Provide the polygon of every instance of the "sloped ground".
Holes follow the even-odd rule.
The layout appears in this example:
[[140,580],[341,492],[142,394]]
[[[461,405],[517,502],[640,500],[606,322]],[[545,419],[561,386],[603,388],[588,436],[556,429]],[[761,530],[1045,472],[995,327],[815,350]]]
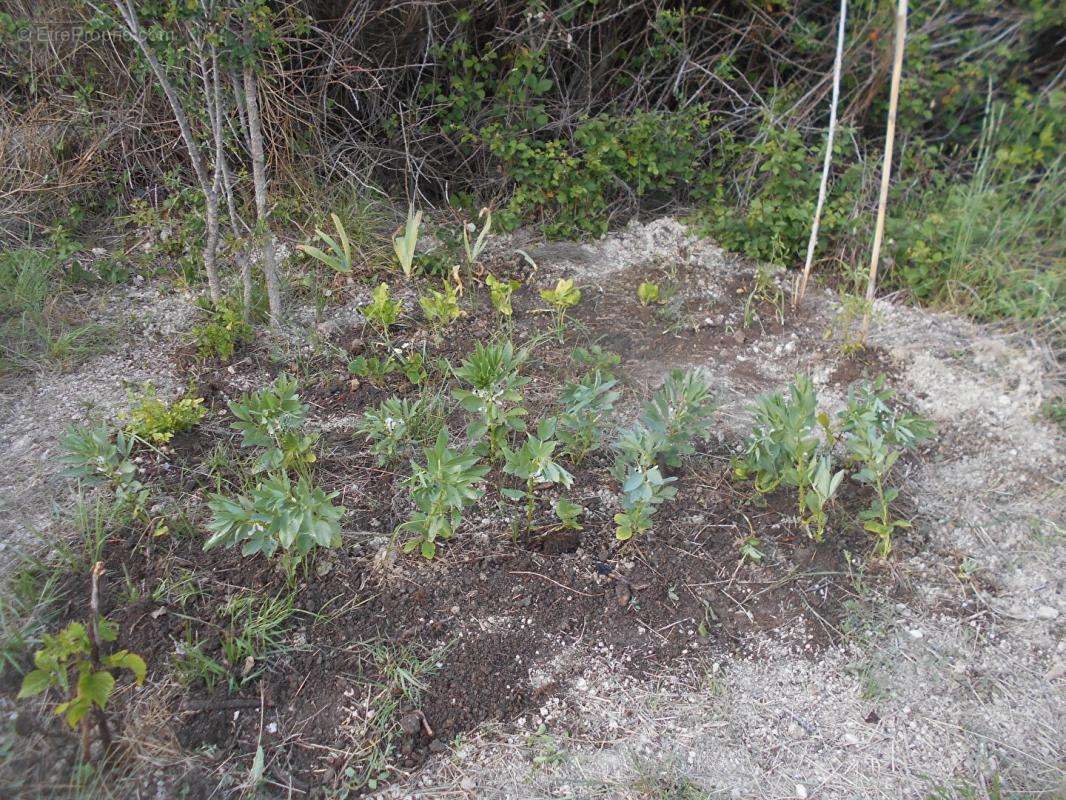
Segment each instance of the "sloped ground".
[[[611,798],[726,797],[920,798],[960,780],[976,786],[996,775],[1008,786],[1051,797],[1063,789],[1064,572],[1062,435],[1038,413],[1057,376],[1053,363],[1036,342],[995,334],[962,321],[881,302],[869,352],[862,359],[848,358],[824,333],[835,317],[831,296],[816,291],[802,310],[778,323],[765,305],[752,327],[740,325],[753,268],[707,242],[690,239],[681,225],[668,219],[630,227],[595,244],[526,247],[539,266],[536,283],[572,275],[586,291],[578,319],[622,357],[625,380],[655,386],[671,366],[705,367],[723,405],[717,417],[722,438],[731,442],[746,431],[750,398],[785,385],[798,370],[812,373],[824,404],[840,404],[852,378],[885,371],[902,401],[937,422],[935,448],[899,471],[916,525],[889,566],[866,564],[864,551],[822,583],[821,592],[848,591],[845,616],[818,621],[817,612],[776,616],[766,625],[736,625],[737,636],[708,641],[689,630],[691,641],[674,664],[655,664],[648,678],[601,636],[562,635],[515,673],[531,687],[555,687],[519,715],[462,734],[385,793],[389,797]],[[144,288],[131,296],[110,296],[112,314],[137,316],[143,321],[118,351],[64,376],[44,376],[5,399],[0,429],[6,545],[62,535],[48,504],[67,490],[55,476],[55,438],[68,423],[92,414],[112,417],[125,406],[125,384],[152,379],[165,394],[181,384],[169,355],[190,314],[188,298]],[[765,588],[763,567],[737,566],[734,558],[725,567],[735,617],[750,616]],[[683,288],[671,312],[639,309],[632,298],[642,279],[669,283],[674,274]],[[163,765],[177,758],[167,719],[139,720],[138,735],[158,744],[144,759]],[[521,626],[513,618],[466,619],[464,631]],[[809,574],[802,602],[817,600],[818,576]],[[453,686],[434,684],[442,704]],[[345,419],[329,418],[323,428],[344,427]]]

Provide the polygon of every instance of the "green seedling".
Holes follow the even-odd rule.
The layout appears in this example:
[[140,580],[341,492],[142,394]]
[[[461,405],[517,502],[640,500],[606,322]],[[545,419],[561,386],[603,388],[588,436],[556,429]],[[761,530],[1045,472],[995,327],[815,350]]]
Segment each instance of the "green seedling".
[[560,409],[557,419],[557,436],[562,446],[561,453],[575,465],[580,465],[589,453],[602,446],[605,431],[619,393],[613,389],[617,382],[614,378],[605,377],[604,373],[594,369],[582,377],[580,381],[567,385],[558,401]]
[[448,281],[443,281],[443,291],[428,290],[426,294],[419,298],[419,302],[426,319],[435,335],[439,336],[448,326],[462,315],[458,300],[458,295],[456,287]]
[[350,274],[353,266],[353,253],[351,244],[346,231],[337,214],[331,212],[330,216],[336,232],[337,238],[333,238],[320,229],[316,228],[315,233],[329,249],[328,253],[317,247],[304,244],[298,245],[297,249],[340,274]]
[[443,412],[436,398],[419,398],[413,401],[393,397],[383,401],[379,406],[366,410],[355,430],[370,442],[370,452],[382,467],[399,462],[416,445],[423,446],[435,439],[443,423]]
[[491,303],[493,308],[502,318],[509,319],[513,314],[512,295],[522,284],[515,279],[499,280],[490,273],[486,277],[486,283],[489,289]]
[[[54,713],[64,717],[72,730],[92,711],[98,724],[105,746],[111,742],[104,711],[117,683],[113,672],[120,669],[132,672],[137,685],[143,684],[146,674],[146,664],[141,657],[126,650],[120,650],[105,656],[98,653],[84,624],[74,621],[56,635],[43,634],[41,646],[34,655],[34,669],[25,675],[17,699],[38,696],[55,687],[68,699],[55,706]],[[100,617],[96,625],[96,635],[99,642],[113,642],[117,637],[117,626]]]
[[519,404],[523,402],[522,389],[529,381],[518,372],[526,357],[525,351],[516,351],[509,340],[489,344],[477,343],[473,352],[454,372],[455,377],[470,387],[453,390],[453,396],[464,410],[475,415],[475,419],[467,426],[467,436],[473,441],[485,440],[484,452],[492,460],[513,432],[522,432],[527,428],[524,420],[527,410]]
[[155,445],[166,445],[175,434],[190,430],[206,415],[203,398],[187,395],[169,404],[159,398],[155,389],[150,383],[145,383],[140,395],[128,394],[131,407],[126,416],[125,432],[147,443]]
[[502,448],[505,459],[504,472],[524,482],[524,487],[520,489],[502,488],[501,493],[508,498],[517,502],[526,501],[526,530],[532,529],[536,498],[536,487],[541,484],[557,484],[569,489],[573,481],[573,476],[554,460],[553,455],[559,443],[554,439],[556,428],[554,419],[542,420],[538,426],[536,435],[528,435],[522,446],[513,452],[504,444]]
[[659,300],[660,296],[660,289],[657,284],[646,282],[642,282],[639,286],[637,292],[638,299],[642,306],[646,306]]
[[580,289],[575,287],[573,279],[559,279],[553,289],[544,289],[540,291],[541,298],[547,302],[554,316],[557,335],[562,342],[565,325],[566,311],[579,303],[582,295]]
[[484,218],[485,222],[472,245],[469,234],[475,230],[475,226],[472,222],[464,225],[462,230],[464,249],[468,268],[473,269],[478,259],[487,245],[492,223],[492,213],[488,207],[483,207],[479,214],[479,219]]
[[409,488],[417,510],[411,518],[397,528],[397,532],[408,531],[415,535],[403,545],[404,552],[410,553],[417,548],[426,560],[435,557],[438,541],[451,538],[461,523],[463,509],[478,499],[483,492],[478,485],[489,470],[489,466],[479,464],[480,458],[474,450],[454,451],[448,448],[448,430],[442,426],[434,446],[424,450],[425,464],[411,463],[412,473],[405,483]]
[[[405,276],[409,278],[413,275],[413,267],[417,243],[422,216],[422,211],[416,211],[412,204],[409,208],[407,219],[403,230],[403,234],[398,236],[394,234],[393,241],[394,250],[401,268]],[[399,228],[396,233],[400,233]]]
[[258,473],[274,470],[296,470],[304,474],[316,459],[314,448],[317,442],[317,434],[306,434],[303,429],[306,420],[307,406],[302,403],[298,394],[296,378],[281,374],[271,386],[241,396],[240,400],[227,404],[237,421],[231,424],[231,428],[241,433],[241,443],[243,447],[263,448],[263,452],[253,468],[253,472]]
[[373,290],[370,302],[360,308],[361,313],[368,323],[376,328],[387,344],[390,340],[389,328],[398,320],[402,306],[398,300],[391,299],[388,284],[382,282]]

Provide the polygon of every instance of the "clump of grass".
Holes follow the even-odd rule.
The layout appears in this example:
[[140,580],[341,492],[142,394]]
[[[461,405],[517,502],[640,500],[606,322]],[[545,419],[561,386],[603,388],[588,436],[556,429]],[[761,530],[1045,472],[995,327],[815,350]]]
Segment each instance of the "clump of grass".
[[56,253],[26,248],[0,253],[0,379],[46,366],[69,368],[100,350],[104,329],[101,325],[86,320],[63,285],[61,260]]

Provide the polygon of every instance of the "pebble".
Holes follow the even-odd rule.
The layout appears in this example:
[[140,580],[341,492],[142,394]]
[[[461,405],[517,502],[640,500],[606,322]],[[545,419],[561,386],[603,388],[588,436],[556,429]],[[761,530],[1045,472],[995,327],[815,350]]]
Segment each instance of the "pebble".
[[1059,615],[1059,610],[1051,606],[1044,605],[1037,608],[1036,615],[1039,619],[1048,620],[1056,619]]
[[808,791],[806,787],[802,784],[796,784],[795,789],[795,796],[801,800],[805,800],[808,796]]

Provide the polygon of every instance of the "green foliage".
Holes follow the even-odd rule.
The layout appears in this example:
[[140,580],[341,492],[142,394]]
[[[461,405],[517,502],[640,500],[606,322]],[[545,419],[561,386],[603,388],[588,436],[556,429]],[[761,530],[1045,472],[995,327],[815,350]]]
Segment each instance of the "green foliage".
[[928,421],[890,407],[891,392],[885,389],[883,376],[850,392],[845,409],[838,413],[835,426],[825,412],[818,412],[816,395],[810,378],[799,374],[789,389],[789,397],[774,392],[756,399],[754,427],[743,456],[734,460],[734,475],[741,479],[753,479],[757,491],[765,493],[784,486],[797,490],[800,518],[815,539],[821,541],[828,522],[827,509],[836,495],[848,469],[833,471],[833,449],[842,442],[845,462],[856,481],[870,485],[875,493],[870,507],[859,514],[866,530],[878,536],[877,553],[886,557],[890,551],[893,531],[910,526],[907,521],[892,518],[889,505],[898,497],[898,490],[887,485],[888,476],[903,449],[910,449],[933,432]]
[[310,551],[317,547],[337,548],[340,544],[340,520],[344,510],[331,504],[338,492],[326,493],[303,476],[294,484],[284,472],[277,472],[253,487],[250,493],[232,499],[220,494],[212,494],[208,504],[213,516],[206,526],[211,535],[203,547],[206,551],[220,545],[230,549],[240,544],[244,557],[260,553],[271,559],[280,548],[287,573],[292,581],[296,570]]
[[64,468],[64,475],[78,480],[88,486],[110,485],[120,506],[130,506],[135,510],[142,510],[147,498],[148,491],[136,477],[136,468],[131,458],[134,439],[119,430],[114,436],[103,424],[90,427],[70,428],[61,436],[60,443],[65,452],[59,459]]
[[216,358],[223,362],[229,362],[238,348],[253,339],[253,331],[250,325],[244,321],[240,305],[235,299],[225,298],[212,308],[209,304],[203,307],[207,315],[207,319],[191,328],[193,341],[196,346],[199,357],[205,359]]
[[759,319],[758,305],[769,305],[780,325],[784,323],[785,294],[777,282],[777,275],[784,270],[770,263],[758,263],[752,286],[744,305],[743,326],[747,329],[755,320]]
[[692,442],[696,438],[706,439],[709,435],[709,419],[716,407],[707,385],[701,373],[695,370],[683,371],[675,368],[659,390],[645,407],[642,421],[652,431],[662,437],[662,446],[656,458],[665,466],[680,467],[682,457],[696,452]]
[[377,406],[365,411],[355,430],[370,442],[370,452],[382,467],[399,462],[415,446],[423,446],[435,440],[444,423],[443,412],[438,399],[422,397],[413,401],[392,396]]
[[[114,670],[124,669],[132,672],[137,685],[142,685],[146,675],[146,664],[140,657],[124,649],[100,658],[98,665],[92,660],[90,638],[83,624],[74,621],[56,635],[43,635],[42,646],[34,655],[35,669],[25,675],[18,695],[19,699],[40,695],[54,687],[71,698],[56,705],[55,714],[64,716],[72,730],[93,707],[104,710],[115,686]],[[117,635],[115,626],[101,618],[97,626],[97,636],[101,642],[113,642]],[[71,680],[71,670],[77,678]]]
[[401,235],[394,235],[393,240],[394,251],[404,275],[410,278],[413,273],[413,267],[417,242],[423,212],[415,210],[413,204],[409,209],[407,218]]
[[366,320],[378,330],[387,342],[389,339],[389,328],[397,321],[402,307],[400,302],[390,298],[389,285],[383,282],[373,290],[370,302],[360,308],[360,311]]
[[503,444],[502,449],[505,460],[503,471],[525,483],[522,489],[502,488],[501,492],[511,500],[526,502],[526,530],[532,527],[536,498],[535,491],[538,484],[559,484],[568,489],[573,481],[573,476],[554,460],[553,456],[559,442],[555,440],[556,424],[554,419],[546,419],[539,423],[536,435],[528,434],[521,447],[513,451]]
[[139,395],[129,394],[130,408],[126,417],[125,432],[151,444],[160,445],[166,444],[173,438],[174,434],[190,430],[202,419],[207,412],[203,405],[203,398],[187,395],[169,404],[159,398],[153,385],[146,383]]
[[360,355],[349,361],[347,368],[349,373],[360,378],[366,379],[376,385],[381,385],[386,377],[400,369],[400,364],[391,356],[384,358]]
[[479,212],[479,219],[484,217],[485,221],[475,240],[471,243],[469,234],[477,229],[472,222],[463,226],[463,239],[464,251],[468,268],[472,270],[487,244],[492,224],[492,211],[486,206]]
[[434,446],[424,450],[426,464],[422,465],[412,462],[412,474],[404,484],[409,487],[416,511],[408,521],[399,526],[398,531],[409,531],[415,535],[404,544],[404,551],[409,553],[418,547],[424,558],[431,559],[436,554],[437,541],[451,538],[461,523],[463,509],[480,497],[482,491],[477,485],[491,468],[479,464],[479,456],[474,450],[454,451],[448,448],[448,428],[441,428]]
[[588,454],[602,446],[606,427],[620,393],[613,388],[618,382],[600,370],[593,369],[576,382],[567,384],[557,402],[561,408],[556,418],[557,424],[556,436],[561,444],[561,453],[575,465],[580,465]]
[[517,221],[531,217],[542,220],[549,237],[570,237],[582,234],[600,235],[606,231],[611,203],[620,198],[619,186],[627,186],[638,199],[653,191],[670,190],[696,177],[701,156],[699,140],[707,125],[707,115],[702,108],[693,107],[679,112],[639,112],[625,117],[595,116],[578,124],[569,140],[532,138],[500,124],[486,126],[481,135],[492,155],[501,162],[513,185],[512,195],[502,214],[505,226],[513,226]]
[[486,277],[486,281],[490,294],[490,301],[494,310],[502,317],[508,319],[513,315],[512,300],[512,294],[522,285],[519,281],[512,279],[500,280],[490,273]]
[[348,235],[339,217],[334,213],[330,214],[337,236],[336,240],[321,230],[316,228],[316,234],[329,249],[328,253],[319,248],[304,244],[298,245],[297,249],[330,268],[336,273],[347,274],[352,271],[353,261],[353,251]]
[[658,285],[650,282],[642,282],[638,287],[637,295],[638,299],[642,306],[647,306],[651,303],[658,301],[660,296],[660,289]]
[[419,302],[427,321],[434,333],[438,335],[462,314],[458,301],[457,290],[453,284],[446,280],[443,283],[443,292],[429,289],[425,295],[419,297]]
[[584,514],[585,510],[583,507],[571,501],[564,497],[560,497],[554,507],[554,511],[559,523],[559,527],[565,530],[573,530],[578,531],[583,530],[583,526],[579,522],[580,517]]
[[60,253],[23,248],[0,251],[0,337],[5,345],[0,350],[0,377],[9,377],[44,364],[66,367],[72,366],[100,349],[102,327],[87,320],[68,300],[62,284],[63,264]]
[[662,387],[645,407],[644,412],[636,424],[623,432],[615,446],[618,455],[612,470],[613,477],[621,483],[621,512],[615,516],[617,538],[624,541],[650,531],[656,507],[676,495],[675,478],[663,476],[661,466],[680,466],[681,457],[695,452],[691,439],[708,436],[708,419],[715,409],[709,390],[698,371],[674,370]]
[[241,446],[259,448],[264,450],[252,470],[257,473],[273,470],[304,470],[316,460],[314,449],[318,434],[305,434],[303,428],[306,418],[307,408],[300,400],[295,379],[287,375],[280,375],[271,386],[241,396],[238,401],[229,403],[229,409],[238,420],[230,425],[235,430],[241,432]]
[[484,440],[483,451],[491,460],[507,441],[511,433],[524,431],[526,427],[524,418],[528,411],[520,405],[523,400],[522,389],[529,381],[518,373],[526,357],[525,351],[516,351],[510,339],[488,344],[477,342],[473,351],[454,372],[455,377],[472,388],[455,389],[452,394],[463,410],[476,415],[476,419],[467,426],[467,437],[474,441]]
[[579,288],[575,287],[572,279],[564,279],[560,278],[553,289],[541,289],[539,295],[550,307],[554,315],[558,338],[562,340],[566,311],[579,303],[581,298],[581,292]]

